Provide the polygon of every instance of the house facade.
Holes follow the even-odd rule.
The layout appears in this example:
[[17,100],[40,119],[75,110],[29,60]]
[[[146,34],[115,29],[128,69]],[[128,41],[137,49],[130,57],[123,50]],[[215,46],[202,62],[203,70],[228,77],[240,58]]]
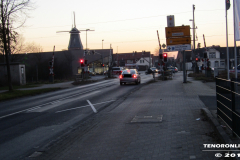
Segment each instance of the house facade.
[[153,66],[153,55],[149,52],[134,52],[132,53],[121,53],[113,54],[113,66],[117,66],[129,68],[136,68],[141,71],[146,70],[150,67]]

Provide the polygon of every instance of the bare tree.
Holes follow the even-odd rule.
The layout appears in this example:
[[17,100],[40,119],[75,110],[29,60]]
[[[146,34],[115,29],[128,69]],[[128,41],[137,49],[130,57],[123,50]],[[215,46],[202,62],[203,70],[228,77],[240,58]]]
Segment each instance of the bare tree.
[[27,53],[34,53],[43,52],[43,47],[42,46],[37,44],[34,42],[28,42],[30,43],[26,43],[24,46],[23,50],[21,50]]
[[14,29],[21,27],[25,22],[27,17],[27,11],[32,8],[31,3],[30,5],[30,0],[1,0],[0,2],[2,3],[0,4],[1,14],[0,20],[1,26],[1,40],[3,44],[3,48],[5,53],[6,59],[7,69],[8,81],[9,91],[13,91],[11,75],[10,69],[9,56],[11,53],[11,36],[13,36],[15,32],[14,33]]

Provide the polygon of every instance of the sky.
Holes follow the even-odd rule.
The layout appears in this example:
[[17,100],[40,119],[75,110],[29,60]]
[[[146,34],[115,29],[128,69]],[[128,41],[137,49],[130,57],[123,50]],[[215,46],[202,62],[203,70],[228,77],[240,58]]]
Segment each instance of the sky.
[[[197,38],[196,45],[201,42],[201,47],[204,47],[203,36],[204,33],[207,46],[218,45],[222,47],[226,47],[226,29],[225,6],[225,0],[143,0],[93,0],[33,0],[35,9],[30,11],[29,17],[24,26],[17,31],[24,37],[25,42],[33,42],[41,46],[44,52],[52,51],[54,44],[57,52],[68,48],[68,45],[70,36],[68,32],[60,33],[55,33],[58,31],[70,31],[72,27],[74,19],[73,12],[75,12],[76,27],[80,30],[90,29],[95,31],[87,31],[87,47],[90,49],[109,49],[111,44],[113,49],[113,53],[130,53],[134,51],[140,52],[144,50],[149,51],[153,54],[159,49],[157,29],[159,33],[161,45],[166,44],[165,31],[165,27],[167,27],[167,15],[174,15],[175,21],[175,26],[188,25],[192,28],[192,21],[189,20],[193,18],[193,5],[195,5],[195,26],[197,26],[196,33]],[[232,3],[228,13],[228,46],[234,46],[233,25],[233,10]],[[81,31],[80,36],[84,48],[86,48],[86,31]]]

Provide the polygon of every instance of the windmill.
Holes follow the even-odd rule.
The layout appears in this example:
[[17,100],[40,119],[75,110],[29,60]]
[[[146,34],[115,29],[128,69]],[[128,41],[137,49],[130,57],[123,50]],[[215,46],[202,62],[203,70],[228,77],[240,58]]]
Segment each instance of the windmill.
[[83,50],[83,46],[80,38],[80,33],[79,35],[80,31],[76,28],[75,17],[75,12],[73,12],[74,16],[74,25],[71,30],[72,31],[58,31],[55,33],[68,32],[70,33],[70,38],[68,48],[68,50],[78,49]]

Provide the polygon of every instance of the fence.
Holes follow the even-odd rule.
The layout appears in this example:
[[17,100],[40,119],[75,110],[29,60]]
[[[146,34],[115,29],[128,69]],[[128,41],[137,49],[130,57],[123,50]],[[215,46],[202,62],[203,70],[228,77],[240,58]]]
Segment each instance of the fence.
[[218,117],[222,119],[231,130],[232,130],[233,134],[237,135],[239,138],[240,136],[240,92],[239,94],[240,88],[240,80],[238,79],[236,79],[228,80],[216,77],[216,89],[217,109],[217,113]]

